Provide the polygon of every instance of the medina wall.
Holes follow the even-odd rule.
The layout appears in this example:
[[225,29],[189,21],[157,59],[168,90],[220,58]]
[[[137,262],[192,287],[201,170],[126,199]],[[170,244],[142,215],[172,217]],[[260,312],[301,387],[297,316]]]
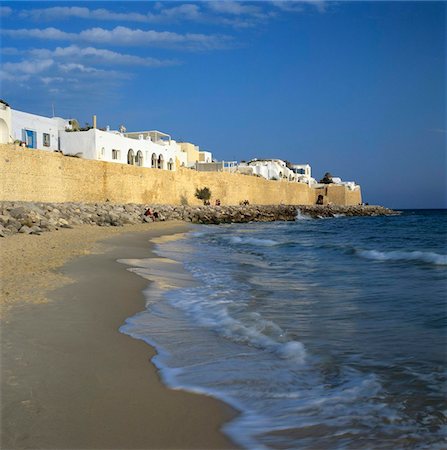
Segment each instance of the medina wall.
[[[0,200],[11,201],[70,202],[95,202],[138,203],[167,204],[177,205],[187,201],[190,205],[202,203],[194,195],[196,188],[209,187],[212,193],[212,201],[219,198],[223,204],[232,205],[248,199],[251,204],[296,204],[309,205],[315,203],[315,190],[302,183],[271,181],[256,177],[237,174],[197,172],[190,169],[180,168],[176,172],[68,157],[61,154],[21,148],[13,145],[0,145]],[[361,201],[337,194],[344,203],[336,204],[357,204]],[[335,204],[331,199],[328,191],[327,199]],[[356,203],[345,203],[352,200]]]
[[327,185],[313,189],[314,195],[314,203],[316,203],[319,195],[323,195],[323,204],[326,205],[330,204],[339,205],[357,205],[362,203],[362,199],[360,187],[354,190],[351,190],[342,185],[328,184]]

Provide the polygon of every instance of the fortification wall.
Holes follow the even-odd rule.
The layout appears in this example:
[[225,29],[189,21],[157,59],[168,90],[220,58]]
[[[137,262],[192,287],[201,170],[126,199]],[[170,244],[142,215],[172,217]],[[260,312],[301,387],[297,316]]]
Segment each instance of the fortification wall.
[[[234,205],[245,199],[254,204],[296,204],[309,205],[315,203],[316,195],[315,190],[304,184],[274,181],[270,181],[257,177],[226,173],[206,173],[182,168],[175,172],[97,161],[86,160],[64,156],[59,153],[44,152],[40,150],[23,149],[12,145],[0,145],[0,200],[16,201],[65,202],[103,202],[107,200],[118,203],[145,203],[178,205],[185,201],[192,205],[201,203],[194,195],[196,188],[209,187],[212,193],[212,200],[219,198],[223,204]],[[340,194],[337,190],[337,204],[347,205],[360,203],[357,197],[351,198],[350,193]],[[332,189],[329,189],[325,201],[336,202],[331,199]],[[338,204],[338,198],[344,202]]]
[[328,184],[323,187],[313,189],[314,195],[314,203],[316,203],[319,195],[323,195],[323,205],[333,204],[336,205],[358,205],[362,203],[362,199],[361,192],[360,188],[353,190],[348,189],[344,186],[332,184]]

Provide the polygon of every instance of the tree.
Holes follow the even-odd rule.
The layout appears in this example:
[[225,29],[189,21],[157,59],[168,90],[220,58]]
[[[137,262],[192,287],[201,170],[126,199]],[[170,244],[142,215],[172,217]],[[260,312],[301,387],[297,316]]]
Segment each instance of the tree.
[[207,187],[205,187],[200,189],[198,188],[197,188],[195,193],[195,197],[203,201],[205,205],[209,200],[211,197],[211,192],[209,188]]
[[329,184],[333,183],[332,176],[329,172],[326,172],[324,176],[319,182],[325,184]]

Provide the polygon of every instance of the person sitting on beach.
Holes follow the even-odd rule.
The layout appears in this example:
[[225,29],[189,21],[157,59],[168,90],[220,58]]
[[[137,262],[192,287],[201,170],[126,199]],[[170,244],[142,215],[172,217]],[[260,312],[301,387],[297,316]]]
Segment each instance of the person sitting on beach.
[[221,204],[221,203],[220,199],[216,199],[215,204],[216,206],[220,206]]

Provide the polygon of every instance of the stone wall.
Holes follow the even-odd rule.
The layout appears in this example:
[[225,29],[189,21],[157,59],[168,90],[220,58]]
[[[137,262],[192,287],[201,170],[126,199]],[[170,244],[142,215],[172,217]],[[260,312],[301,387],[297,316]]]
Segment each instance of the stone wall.
[[323,195],[323,205],[333,204],[338,205],[357,205],[362,203],[361,192],[360,188],[355,190],[350,190],[344,186],[332,184],[328,184],[323,187],[313,189],[314,195],[314,203],[316,203],[319,195]]
[[[209,187],[212,193],[212,202],[216,199],[220,199],[222,204],[235,205],[246,199],[252,204],[269,205],[275,204],[304,205],[315,204],[316,192],[305,184],[266,180],[258,177],[226,173],[202,173],[183,168],[174,173],[169,171],[131,166],[123,164],[86,160],[65,156],[61,154],[21,148],[10,145],[0,145],[0,200],[9,201],[72,202],[104,202],[149,204],[165,204],[178,205],[184,203],[195,205],[202,203],[194,195],[196,188]],[[344,188],[333,190],[335,186],[328,188],[324,203],[357,204],[361,202],[360,192],[354,196]]]

